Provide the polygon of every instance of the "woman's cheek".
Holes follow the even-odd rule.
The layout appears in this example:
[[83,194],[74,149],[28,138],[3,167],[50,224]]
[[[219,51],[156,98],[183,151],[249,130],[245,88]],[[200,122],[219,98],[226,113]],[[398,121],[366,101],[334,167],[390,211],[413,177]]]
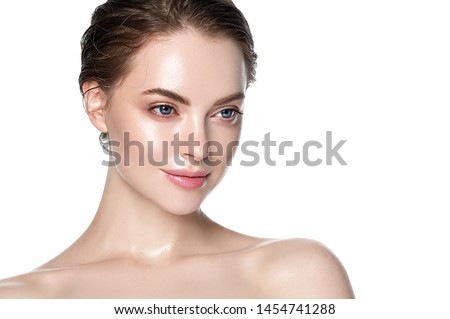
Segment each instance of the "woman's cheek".
[[150,122],[146,126],[142,131],[139,138],[146,143],[145,147],[146,153],[147,165],[158,166],[168,166],[171,162],[171,158],[172,153],[171,142],[172,142],[175,129],[173,124],[169,123],[161,123]]
[[113,145],[112,149],[114,154],[118,154],[120,158],[121,166],[160,166],[167,165],[170,149],[170,141],[173,139],[172,134],[173,128],[166,123],[158,123],[154,121],[147,120],[147,121],[139,120],[141,121],[123,121],[122,123],[127,125],[110,125],[109,135]]
[[[229,165],[239,144],[240,130],[240,126],[232,127],[222,127],[216,130],[212,135],[210,144],[211,146],[210,160],[214,163],[214,165],[223,167],[224,166]],[[221,165],[217,165],[218,162]]]

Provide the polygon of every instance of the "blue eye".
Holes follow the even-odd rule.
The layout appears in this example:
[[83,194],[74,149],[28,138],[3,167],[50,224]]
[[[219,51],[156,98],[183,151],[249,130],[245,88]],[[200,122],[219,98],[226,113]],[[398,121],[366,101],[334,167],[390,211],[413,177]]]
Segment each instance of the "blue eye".
[[170,115],[174,112],[174,108],[168,105],[159,105],[161,106],[157,106],[151,109],[153,110],[153,111],[159,115]]
[[234,115],[235,117],[236,111],[232,109],[226,109],[221,111],[220,110],[221,117],[225,119],[229,119],[233,117]]

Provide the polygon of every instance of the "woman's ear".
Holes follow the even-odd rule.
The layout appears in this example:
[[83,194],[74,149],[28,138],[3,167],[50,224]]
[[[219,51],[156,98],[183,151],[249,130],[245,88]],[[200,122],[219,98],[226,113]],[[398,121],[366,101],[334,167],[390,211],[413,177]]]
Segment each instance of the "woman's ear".
[[104,112],[106,105],[107,100],[107,96],[96,81],[90,81],[83,83],[82,87],[83,93],[83,104],[86,112],[91,122],[99,131],[104,132],[109,132],[105,121]]

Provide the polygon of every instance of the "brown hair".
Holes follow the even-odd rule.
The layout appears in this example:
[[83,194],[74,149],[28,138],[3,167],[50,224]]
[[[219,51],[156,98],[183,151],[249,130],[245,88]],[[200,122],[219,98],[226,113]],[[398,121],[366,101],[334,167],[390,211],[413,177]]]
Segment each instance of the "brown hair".
[[96,81],[102,89],[106,92],[113,88],[128,71],[130,59],[151,37],[169,35],[190,27],[204,35],[214,37],[226,37],[235,40],[242,48],[244,55],[247,72],[247,85],[255,81],[256,55],[254,51],[254,45],[249,26],[244,16],[231,0],[108,0],[107,2],[97,7],[94,12],[91,19],[91,25],[84,34],[81,41],[82,54],[81,58],[82,62],[79,83],[81,92],[83,83],[89,81]]

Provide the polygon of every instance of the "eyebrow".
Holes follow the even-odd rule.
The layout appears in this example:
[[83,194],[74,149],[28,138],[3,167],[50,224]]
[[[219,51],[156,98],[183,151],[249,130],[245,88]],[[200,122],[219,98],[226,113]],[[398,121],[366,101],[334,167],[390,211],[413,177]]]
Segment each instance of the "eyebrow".
[[[154,89],[149,89],[141,93],[144,95],[150,95],[154,94],[164,96],[176,101],[185,105],[190,105],[190,103],[189,99],[169,90],[161,88],[152,88]],[[242,92],[237,92],[219,100],[215,102],[213,106],[216,106],[229,103],[236,100],[242,100],[245,98],[245,94]]]
[[225,104],[238,100],[242,100],[245,98],[245,94],[242,92],[238,92],[226,97],[219,100],[214,103],[214,106],[218,106],[224,104]]

